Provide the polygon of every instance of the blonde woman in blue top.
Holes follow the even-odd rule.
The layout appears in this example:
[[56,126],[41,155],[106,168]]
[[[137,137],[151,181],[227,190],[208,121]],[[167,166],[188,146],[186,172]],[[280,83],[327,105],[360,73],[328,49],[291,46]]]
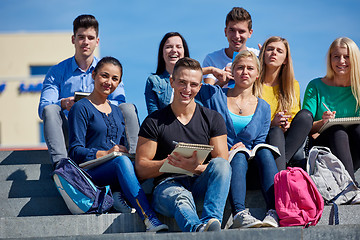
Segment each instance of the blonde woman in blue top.
[[[265,143],[271,120],[271,113],[269,104],[255,95],[260,83],[258,79],[260,71],[260,65],[257,57],[252,51],[244,50],[237,55],[232,65],[231,71],[235,81],[235,87],[230,89],[204,83],[196,97],[204,106],[217,111],[224,117],[228,132],[227,141],[229,150],[244,147],[251,150],[258,144]],[[248,162],[248,155],[242,152],[238,152],[231,161],[232,173],[229,197],[234,218],[233,228],[245,228],[266,226],[267,227],[278,227],[278,217],[275,210],[274,195],[274,177],[278,170],[273,156],[270,150],[266,148],[261,148],[256,154],[254,159]],[[255,181],[260,181],[261,187],[267,206],[268,212],[263,222],[252,216],[245,208],[246,185],[247,175],[253,178],[258,173],[259,177]],[[253,182],[250,186],[254,186]]]
[[359,149],[360,137],[360,125],[353,125],[347,128],[340,125],[336,125],[327,129],[319,135],[318,132],[323,125],[331,118],[338,118],[359,116],[360,106],[360,52],[358,46],[350,38],[342,37],[335,40],[331,45],[327,54],[327,73],[325,77],[312,80],[308,85],[304,97],[303,108],[308,110],[313,113],[314,119],[313,127],[310,132],[315,139],[313,144],[325,146],[329,147],[334,154],[341,160],[352,178],[355,180],[354,173],[354,167],[359,169],[360,159],[360,153]]

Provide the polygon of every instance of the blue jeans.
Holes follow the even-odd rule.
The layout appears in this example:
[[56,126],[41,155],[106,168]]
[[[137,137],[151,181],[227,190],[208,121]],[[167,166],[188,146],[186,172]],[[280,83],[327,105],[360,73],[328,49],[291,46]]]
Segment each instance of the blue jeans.
[[[231,204],[233,215],[245,209],[246,183],[246,176],[248,169],[248,156],[240,152],[235,155],[230,164],[232,168],[232,173],[229,198]],[[259,172],[261,187],[267,206],[267,209],[275,209],[274,188],[274,177],[278,170],[273,156],[270,150],[265,148],[263,148],[258,150],[255,157],[250,161],[255,161],[257,167]]]
[[134,168],[133,164],[129,158],[125,156],[120,156],[95,168],[88,170],[87,172],[93,179],[94,183],[100,186],[110,185],[112,191],[121,191],[125,197],[132,207],[134,207],[142,220],[146,219],[142,211],[143,210],[147,216],[155,216],[155,214],[151,207],[141,186],[135,174]]
[[[183,177],[166,180],[158,185],[153,192],[153,206],[156,211],[168,217],[174,217],[178,225],[182,231],[195,231],[200,224],[206,223],[212,218],[216,218],[221,222],[223,217],[223,213],[229,189],[231,174],[231,167],[227,160],[220,158],[215,158],[211,160],[206,169],[200,176],[190,177]],[[202,215],[200,219],[197,213],[195,202],[202,203],[203,200],[203,204]]]

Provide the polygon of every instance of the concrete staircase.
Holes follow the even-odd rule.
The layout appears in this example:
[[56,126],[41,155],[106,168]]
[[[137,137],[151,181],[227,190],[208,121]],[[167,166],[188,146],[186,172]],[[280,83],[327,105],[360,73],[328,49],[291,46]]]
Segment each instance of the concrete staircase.
[[[360,206],[340,206],[340,226],[328,226],[331,221],[331,208],[326,206],[323,215],[318,225],[307,229],[302,229],[301,227],[270,229],[244,229],[238,230],[226,229],[232,224],[229,208],[225,212],[223,226],[226,230],[219,233],[180,233],[175,221],[160,215],[159,219],[169,226],[171,233],[161,234],[144,233],[145,229],[143,223],[137,214],[126,214],[112,213],[100,215],[71,215],[54,185],[51,178],[52,167],[49,163],[49,157],[46,150],[35,150],[31,151],[0,151],[0,238],[15,239],[25,238],[30,239],[104,239],[185,239],[195,237],[199,239],[261,239],[327,239],[332,238],[345,239],[360,239]],[[254,216],[262,219],[265,214],[264,202],[260,191],[248,191],[247,195],[246,204]],[[357,179],[360,179],[360,171],[357,171]]]

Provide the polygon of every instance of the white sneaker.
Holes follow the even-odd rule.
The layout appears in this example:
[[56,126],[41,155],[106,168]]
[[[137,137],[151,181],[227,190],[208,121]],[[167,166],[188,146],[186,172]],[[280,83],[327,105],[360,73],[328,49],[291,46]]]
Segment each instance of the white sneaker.
[[113,197],[114,201],[113,206],[116,211],[122,213],[135,213],[136,211],[135,209],[130,207],[126,202],[121,192],[113,192]]
[[232,228],[256,228],[261,227],[263,223],[259,220],[252,216],[248,210],[244,210],[240,212],[239,212],[234,216]]
[[263,227],[278,227],[279,225],[279,218],[276,212],[276,210],[272,209],[270,209],[267,213],[263,221]]
[[161,223],[159,219],[155,216],[150,216],[147,218],[145,218],[144,223],[146,227],[146,232],[155,232],[166,231],[168,230],[168,226],[165,224]]

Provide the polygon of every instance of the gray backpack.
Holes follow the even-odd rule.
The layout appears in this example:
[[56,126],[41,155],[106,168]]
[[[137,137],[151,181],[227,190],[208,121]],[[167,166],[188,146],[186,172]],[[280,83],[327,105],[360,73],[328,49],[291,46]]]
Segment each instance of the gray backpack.
[[308,173],[311,177],[325,201],[325,204],[334,203],[338,205],[341,204],[346,204],[350,202],[358,194],[360,194],[360,192],[342,163],[336,156],[331,153],[330,149],[326,147],[315,146],[310,150],[306,168]]

